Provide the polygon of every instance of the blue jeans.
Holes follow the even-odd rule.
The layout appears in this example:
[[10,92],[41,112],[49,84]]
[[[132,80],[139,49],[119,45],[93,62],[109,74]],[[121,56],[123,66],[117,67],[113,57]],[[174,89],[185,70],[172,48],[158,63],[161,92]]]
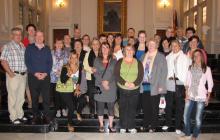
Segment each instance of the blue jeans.
[[205,105],[205,102],[202,102],[189,100],[185,103],[184,116],[184,126],[185,124],[184,132],[186,136],[190,136],[191,134],[191,125],[190,120],[192,112],[193,107],[196,105],[196,110],[195,123],[196,123],[193,129],[193,134],[192,136],[196,138],[197,138],[200,132],[200,130],[202,122],[202,116]]

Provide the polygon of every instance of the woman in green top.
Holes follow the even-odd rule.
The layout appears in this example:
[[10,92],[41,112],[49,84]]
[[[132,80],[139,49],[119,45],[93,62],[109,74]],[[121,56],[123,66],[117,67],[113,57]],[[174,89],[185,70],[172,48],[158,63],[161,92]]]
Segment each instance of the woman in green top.
[[143,78],[143,67],[142,63],[135,58],[133,57],[135,52],[134,48],[133,46],[128,44],[129,45],[124,48],[124,57],[118,61],[115,67],[115,75],[117,84],[119,89],[120,97],[119,105],[120,121],[120,127],[121,125],[120,133],[125,133],[127,128],[130,133],[136,133],[137,131],[135,128],[135,120],[138,97],[140,84]]

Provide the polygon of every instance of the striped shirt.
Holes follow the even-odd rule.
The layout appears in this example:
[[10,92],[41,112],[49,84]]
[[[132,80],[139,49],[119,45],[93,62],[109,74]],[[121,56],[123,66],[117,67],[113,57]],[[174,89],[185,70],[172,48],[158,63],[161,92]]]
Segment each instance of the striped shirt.
[[0,60],[4,60],[8,62],[9,66],[12,71],[25,72],[26,72],[27,69],[25,63],[24,56],[25,52],[25,48],[22,43],[20,44],[15,43],[17,42],[11,41],[9,43],[5,44],[1,55]]

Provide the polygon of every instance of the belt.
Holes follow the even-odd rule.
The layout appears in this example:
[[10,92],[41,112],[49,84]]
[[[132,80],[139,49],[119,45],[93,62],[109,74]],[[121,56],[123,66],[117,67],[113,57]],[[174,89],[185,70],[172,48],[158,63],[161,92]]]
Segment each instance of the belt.
[[22,72],[14,71],[14,73],[22,75],[25,75],[26,73],[27,72]]

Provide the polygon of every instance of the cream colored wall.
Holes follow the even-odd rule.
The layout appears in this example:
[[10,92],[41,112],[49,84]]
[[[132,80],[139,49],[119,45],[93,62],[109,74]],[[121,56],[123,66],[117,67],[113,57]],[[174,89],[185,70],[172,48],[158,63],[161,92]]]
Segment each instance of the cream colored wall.
[[[18,1],[16,0],[0,0],[0,46],[1,46],[6,43],[6,42],[10,40],[10,30],[13,26],[17,25],[18,21],[18,18],[14,16],[18,13],[18,8],[16,8],[16,5],[18,5]],[[13,10],[10,9],[15,9]]]
[[[54,0],[49,0],[49,21],[50,37],[49,41],[52,46],[52,30],[58,28],[68,28],[71,35],[73,30],[74,24],[78,24],[81,30],[82,35],[86,33],[92,37],[97,36],[97,11],[98,7],[97,0],[64,0],[65,4],[65,8],[59,8],[55,6]],[[127,5],[127,27],[133,27],[137,31],[142,29],[147,31],[148,36],[152,37],[155,33],[157,29],[166,29],[167,27],[172,25],[172,11],[174,3],[180,0],[170,0],[170,6],[166,8],[159,7],[159,0],[128,0]]]

